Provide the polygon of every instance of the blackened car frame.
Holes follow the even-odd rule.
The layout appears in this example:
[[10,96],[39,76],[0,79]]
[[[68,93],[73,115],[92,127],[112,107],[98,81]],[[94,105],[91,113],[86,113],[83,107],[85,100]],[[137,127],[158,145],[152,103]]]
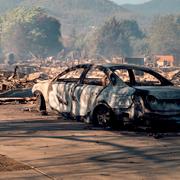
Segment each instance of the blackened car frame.
[[165,78],[156,72],[149,68],[140,66],[121,64],[94,65],[92,64],[81,64],[68,69],[61,73],[52,80],[45,81],[35,84],[32,91],[37,97],[37,107],[39,111],[44,112],[50,109],[55,110],[61,113],[69,113],[74,116],[79,117],[84,117],[87,121],[87,119],[95,125],[100,125],[105,127],[110,126],[110,127],[129,123],[138,125],[139,124],[149,125],[150,124],[170,122],[173,123],[180,123],[180,88],[175,86]]

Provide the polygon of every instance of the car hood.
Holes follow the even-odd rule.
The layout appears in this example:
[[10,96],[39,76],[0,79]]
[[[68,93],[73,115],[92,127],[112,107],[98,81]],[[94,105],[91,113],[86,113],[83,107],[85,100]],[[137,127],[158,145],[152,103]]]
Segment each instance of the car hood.
[[161,87],[155,86],[136,86],[133,88],[135,88],[137,93],[145,93],[146,95],[150,95],[154,96],[158,99],[180,99],[180,89],[179,87],[171,86],[159,86]]

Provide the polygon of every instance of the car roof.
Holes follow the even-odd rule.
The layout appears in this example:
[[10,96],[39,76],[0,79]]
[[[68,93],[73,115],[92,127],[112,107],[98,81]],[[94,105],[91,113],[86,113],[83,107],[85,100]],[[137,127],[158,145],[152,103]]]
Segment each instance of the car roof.
[[141,65],[127,64],[106,64],[101,66],[112,69],[116,68],[114,69],[118,68],[133,69],[138,69],[141,70],[139,69],[147,71],[151,71],[153,70],[149,68]]
[[[164,81],[164,84],[171,85],[173,85],[173,83],[172,83],[164,77],[152,69],[144,66],[139,65],[127,64],[110,64],[112,63],[106,64],[97,64],[97,65],[90,63],[86,63],[88,64],[80,64],[67,69],[67,70],[79,68],[88,68],[95,67],[109,69],[112,71],[113,71],[119,68],[130,69],[141,70],[145,72],[150,73],[159,79],[161,79],[161,81]],[[61,75],[63,73],[62,71]]]
[[96,64],[92,64],[88,63],[90,64],[80,64],[75,67],[81,68],[79,67],[92,67],[90,66],[98,67],[102,67],[112,69],[120,68],[131,69],[137,69],[147,71],[153,71],[152,69],[145,66],[140,65],[128,64],[110,64],[112,63],[104,64],[100,64],[94,65]]

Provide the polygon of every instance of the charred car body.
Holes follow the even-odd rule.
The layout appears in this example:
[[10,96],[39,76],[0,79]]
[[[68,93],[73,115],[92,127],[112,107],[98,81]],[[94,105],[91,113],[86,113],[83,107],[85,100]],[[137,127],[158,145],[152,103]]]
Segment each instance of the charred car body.
[[149,68],[132,65],[121,64],[113,65],[115,64],[101,65],[83,64],[67,69],[52,80],[42,82],[35,84],[32,90],[37,97],[37,105],[39,110],[45,112],[48,107],[59,112],[64,112],[69,113],[78,117],[85,117],[85,119],[89,119],[94,125],[111,126],[115,126],[118,124],[134,123],[135,124],[152,124],[160,121],[163,123],[165,122],[180,123],[180,88],[175,86],[168,80]]

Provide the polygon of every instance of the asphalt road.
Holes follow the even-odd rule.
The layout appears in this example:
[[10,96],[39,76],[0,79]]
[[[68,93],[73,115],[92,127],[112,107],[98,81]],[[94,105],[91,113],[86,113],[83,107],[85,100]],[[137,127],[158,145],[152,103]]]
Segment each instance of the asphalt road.
[[[46,116],[41,116],[36,112],[30,112],[21,110],[30,105],[0,105],[0,165],[5,161],[1,157],[5,157],[10,158],[11,162],[1,166],[13,166],[6,168],[7,167],[0,168],[0,179],[5,180],[22,180],[26,179],[33,180],[60,179],[98,179],[123,179],[142,180],[151,179],[156,180],[163,179],[180,179],[180,133],[166,133],[161,139],[156,139],[144,132],[115,131],[111,131],[100,129],[96,129],[88,125],[70,120],[66,120],[53,114]],[[30,168],[17,168],[20,165]],[[11,161],[16,162],[14,165]]]

